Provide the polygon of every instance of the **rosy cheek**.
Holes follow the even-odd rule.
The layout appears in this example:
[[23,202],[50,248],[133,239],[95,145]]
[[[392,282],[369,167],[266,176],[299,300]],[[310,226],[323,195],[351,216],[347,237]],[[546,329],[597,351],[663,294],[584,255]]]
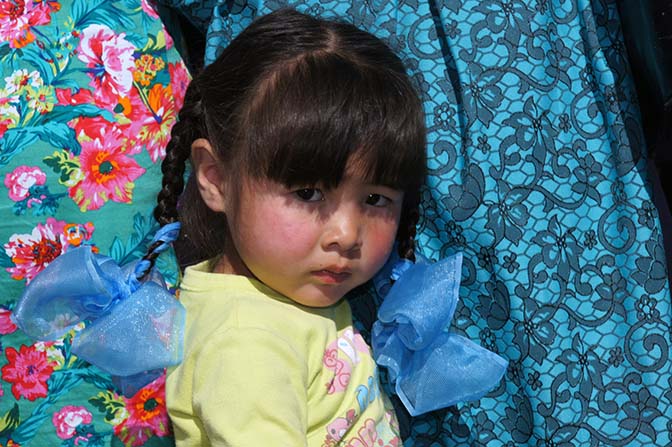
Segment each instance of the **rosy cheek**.
[[311,249],[318,238],[317,231],[314,225],[304,219],[291,213],[273,211],[264,217],[265,221],[270,223],[269,228],[271,239],[270,243],[274,250],[287,255],[291,255],[295,253],[298,255],[305,255],[307,250]]
[[280,250],[289,255],[305,255],[314,244],[315,238],[311,237],[309,229],[305,228],[298,228],[294,226],[286,226],[278,229],[275,235]]
[[379,225],[370,232],[367,238],[368,250],[372,267],[375,267],[376,272],[385,263],[393,247],[397,230],[397,225]]

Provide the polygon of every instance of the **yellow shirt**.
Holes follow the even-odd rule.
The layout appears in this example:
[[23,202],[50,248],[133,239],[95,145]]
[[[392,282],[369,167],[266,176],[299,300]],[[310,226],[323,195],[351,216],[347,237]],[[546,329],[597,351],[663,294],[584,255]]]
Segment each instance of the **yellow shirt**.
[[345,300],[329,308],[312,308],[299,305],[255,280],[241,276],[210,273],[207,262],[187,268],[179,298],[187,310],[184,362],[168,371],[166,387],[167,406],[174,428],[177,446],[313,446],[360,445],[400,445],[394,413],[388,399],[380,393],[376,366],[368,347],[360,335],[353,330],[350,307]]

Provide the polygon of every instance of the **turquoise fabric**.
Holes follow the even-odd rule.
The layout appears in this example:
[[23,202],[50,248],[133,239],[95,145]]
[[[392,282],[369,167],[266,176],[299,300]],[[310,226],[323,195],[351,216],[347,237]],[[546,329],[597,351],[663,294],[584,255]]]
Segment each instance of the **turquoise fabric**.
[[[635,446],[668,445],[672,440],[672,410],[671,309],[660,225],[646,178],[644,141],[614,0],[441,0],[370,0],[220,1],[200,22],[209,23],[206,59],[210,60],[256,16],[284,6],[326,17],[340,16],[384,38],[402,57],[424,96],[429,130],[429,179],[423,195],[423,213],[418,236],[420,250],[434,260],[462,250],[464,257],[461,302],[452,329],[509,359],[510,365],[502,384],[483,399],[413,420],[409,445],[478,446]],[[353,300],[363,322],[370,323],[374,309],[362,300]],[[193,1],[173,2],[198,13]]]

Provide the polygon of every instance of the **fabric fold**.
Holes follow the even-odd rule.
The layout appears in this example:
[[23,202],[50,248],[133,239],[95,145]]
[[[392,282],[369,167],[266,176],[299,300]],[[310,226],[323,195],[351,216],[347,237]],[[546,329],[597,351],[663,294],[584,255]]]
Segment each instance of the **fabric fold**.
[[[71,330],[78,329],[72,341],[72,352],[80,358],[115,376],[138,378],[154,376],[146,373],[178,364],[182,359],[183,330],[186,316],[186,310],[167,289],[160,274],[151,271],[144,280],[138,280],[138,273],[144,275],[149,269],[139,261],[120,266],[111,258],[94,253],[90,247],[86,246],[68,251],[57,258],[26,287],[13,312],[12,319],[28,336],[40,340],[53,340],[61,337]],[[180,231],[176,224],[161,228],[153,241],[162,241],[161,252]],[[82,323],[86,325],[80,330],[76,327]]]
[[418,263],[406,268],[391,288],[378,311],[378,319],[374,324],[372,334],[372,345],[376,362],[387,368],[397,394],[411,415],[415,416],[462,402],[479,399],[498,384],[506,369],[508,362],[503,358],[460,335],[446,332],[454,315],[459,297],[462,255],[458,253],[433,264]]

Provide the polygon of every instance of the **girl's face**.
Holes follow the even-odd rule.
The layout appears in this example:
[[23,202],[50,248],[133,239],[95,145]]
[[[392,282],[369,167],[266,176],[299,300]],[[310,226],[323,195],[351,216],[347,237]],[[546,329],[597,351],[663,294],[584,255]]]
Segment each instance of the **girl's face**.
[[270,181],[246,181],[241,188],[241,194],[235,209],[227,211],[232,246],[214,269],[219,272],[243,274],[255,277],[263,283],[300,304],[315,307],[325,307],[336,303],[349,291],[370,279],[383,265],[391,252],[398,228],[403,198],[403,192],[383,186],[369,184],[349,168],[341,183],[336,188],[328,190],[314,185],[292,188]]

